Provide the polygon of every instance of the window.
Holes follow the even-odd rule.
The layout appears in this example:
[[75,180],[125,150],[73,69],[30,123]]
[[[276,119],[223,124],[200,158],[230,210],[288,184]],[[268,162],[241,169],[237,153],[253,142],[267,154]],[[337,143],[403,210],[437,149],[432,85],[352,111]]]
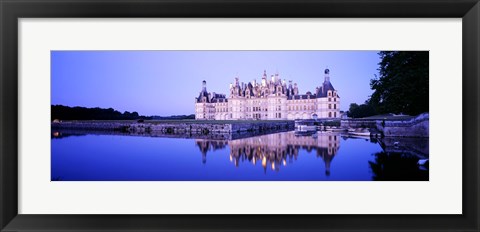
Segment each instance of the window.
[[331,98],[328,98],[329,103],[331,100]]
[[329,112],[328,117],[329,117],[333,116],[331,114],[331,112]]
[[331,109],[331,104],[329,104],[328,107],[328,109]]
[[334,112],[334,117],[338,117],[336,115],[336,112]]
[[336,98],[334,98],[334,101],[336,101]]
[[334,109],[336,109],[336,104],[332,105],[334,106]]

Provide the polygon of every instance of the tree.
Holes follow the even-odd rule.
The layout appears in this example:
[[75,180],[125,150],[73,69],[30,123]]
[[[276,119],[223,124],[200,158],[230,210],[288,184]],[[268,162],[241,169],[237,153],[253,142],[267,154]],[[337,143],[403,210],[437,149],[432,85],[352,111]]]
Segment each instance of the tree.
[[375,115],[376,113],[376,112],[373,106],[372,106],[367,102],[364,104],[359,105],[355,103],[351,103],[350,106],[347,116],[354,118],[361,118]]
[[417,115],[421,113],[429,111],[429,51],[383,51],[378,53],[382,59],[379,65],[379,72],[380,76],[371,80],[370,87],[374,92],[368,101],[369,105],[373,106],[377,112],[381,114],[386,113],[403,113],[411,115]]
[[348,111],[347,112],[347,116],[350,117],[354,118],[356,115],[356,113],[358,109],[359,105],[355,103],[351,103]]

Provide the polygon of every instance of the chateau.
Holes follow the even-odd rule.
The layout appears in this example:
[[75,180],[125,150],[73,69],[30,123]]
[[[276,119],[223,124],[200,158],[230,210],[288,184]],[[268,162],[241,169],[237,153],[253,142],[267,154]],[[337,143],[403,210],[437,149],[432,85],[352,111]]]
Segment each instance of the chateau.
[[206,85],[206,81],[203,81],[203,86],[199,96],[195,98],[195,118],[203,120],[284,120],[305,119],[328,118],[340,118],[340,98],[330,81],[330,70],[325,68],[323,84],[317,87],[313,93],[309,91],[304,94],[299,94],[297,83],[292,84],[292,80],[287,84],[285,79],[281,80],[278,73],[271,75],[271,79],[267,81],[267,75],[265,70],[260,83],[258,83],[254,80],[248,84],[240,83],[238,77],[230,85],[228,99],[225,94],[218,94],[214,92],[207,92]]

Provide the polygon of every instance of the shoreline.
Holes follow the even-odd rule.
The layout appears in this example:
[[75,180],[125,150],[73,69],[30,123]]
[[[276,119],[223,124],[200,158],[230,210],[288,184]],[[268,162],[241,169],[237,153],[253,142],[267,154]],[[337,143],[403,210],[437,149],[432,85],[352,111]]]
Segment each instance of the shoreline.
[[96,131],[115,131],[129,133],[144,133],[179,134],[200,134],[207,135],[212,133],[221,134],[227,134],[249,132],[254,132],[277,131],[294,129],[294,121],[234,121],[230,120],[220,121],[193,121],[187,120],[151,121],[125,121],[117,120],[95,121],[75,121],[55,122],[51,123],[52,130],[73,130]]

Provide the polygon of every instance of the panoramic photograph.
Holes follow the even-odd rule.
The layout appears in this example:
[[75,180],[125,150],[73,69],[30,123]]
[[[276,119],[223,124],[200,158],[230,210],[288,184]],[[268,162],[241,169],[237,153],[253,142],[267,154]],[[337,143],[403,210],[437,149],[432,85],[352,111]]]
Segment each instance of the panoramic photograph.
[[429,181],[429,51],[265,51],[261,50],[199,51],[63,51],[51,51],[51,181]]

